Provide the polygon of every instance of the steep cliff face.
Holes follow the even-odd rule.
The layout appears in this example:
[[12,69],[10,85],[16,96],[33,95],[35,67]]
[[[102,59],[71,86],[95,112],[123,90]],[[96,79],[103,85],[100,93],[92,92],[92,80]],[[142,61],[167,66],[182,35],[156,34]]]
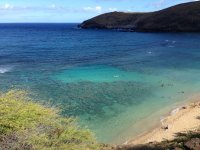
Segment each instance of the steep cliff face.
[[137,31],[148,32],[199,32],[200,30],[200,2],[196,1],[198,2],[192,2],[180,4],[169,8],[154,12],[144,13],[132,13],[118,12],[114,12],[103,14],[83,22],[80,26],[82,28],[93,28],[114,29],[120,29]]

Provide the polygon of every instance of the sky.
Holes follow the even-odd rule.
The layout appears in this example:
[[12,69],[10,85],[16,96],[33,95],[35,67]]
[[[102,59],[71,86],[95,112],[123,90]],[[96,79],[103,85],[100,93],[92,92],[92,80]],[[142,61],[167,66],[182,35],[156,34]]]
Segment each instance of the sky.
[[159,10],[173,5],[185,2],[192,1],[196,0],[0,0],[0,23],[23,22],[53,22],[57,23],[61,22],[66,23],[79,23],[90,18],[103,13],[115,11],[136,12],[146,12]]

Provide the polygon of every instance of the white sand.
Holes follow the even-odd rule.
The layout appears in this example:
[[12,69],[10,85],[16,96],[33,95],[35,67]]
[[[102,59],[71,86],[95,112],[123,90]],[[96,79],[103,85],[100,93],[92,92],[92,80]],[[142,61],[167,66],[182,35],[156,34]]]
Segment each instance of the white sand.
[[[175,136],[174,135],[179,132],[192,131],[194,131],[200,128],[200,118],[197,117],[200,117],[200,102],[195,102],[183,107],[182,107],[173,112],[171,115],[167,117],[162,121],[160,126],[150,132],[147,133],[139,136],[135,138],[127,143],[126,144],[136,145],[137,144],[143,144],[151,142],[160,142],[166,139],[168,140],[172,140]],[[167,129],[162,129],[164,128],[169,128]]]

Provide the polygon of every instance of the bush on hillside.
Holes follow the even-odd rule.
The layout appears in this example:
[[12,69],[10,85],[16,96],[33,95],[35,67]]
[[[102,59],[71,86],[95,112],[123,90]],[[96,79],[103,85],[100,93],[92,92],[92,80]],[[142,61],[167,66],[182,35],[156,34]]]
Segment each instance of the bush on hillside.
[[59,110],[46,107],[36,103],[32,102],[25,91],[13,91],[13,90],[4,94],[0,94],[0,149],[13,149],[17,150],[30,149],[40,149],[38,150],[47,149],[52,150],[56,149],[79,150],[96,150],[100,149],[99,145],[95,143],[95,140],[89,130],[79,128],[76,123],[75,119],[71,118],[63,117],[59,115]]

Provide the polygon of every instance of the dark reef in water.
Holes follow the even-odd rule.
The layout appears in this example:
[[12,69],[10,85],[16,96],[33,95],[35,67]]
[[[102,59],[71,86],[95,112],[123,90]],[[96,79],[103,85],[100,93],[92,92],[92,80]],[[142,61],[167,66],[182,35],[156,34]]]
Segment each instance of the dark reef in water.
[[79,25],[79,27],[84,28],[110,29],[124,30],[128,31],[149,32],[199,32],[200,30],[200,2],[196,1],[198,2],[192,2],[181,4],[165,9],[158,11],[146,13],[132,13],[118,12],[114,12],[103,14],[83,22],[83,23]]
[[[136,105],[140,103],[145,99],[146,95],[152,96],[152,86],[140,83],[134,82],[127,82],[119,81],[121,82],[101,83],[86,82],[70,83],[65,84],[60,82],[54,82],[54,84],[45,82],[42,82],[38,85],[32,85],[33,93],[39,93],[38,91],[39,87],[47,90],[37,95],[36,99],[48,99],[50,104],[57,105],[61,105],[62,110],[63,114],[66,114],[72,116],[79,116],[85,114],[101,117],[106,117],[118,114],[122,110],[114,109],[113,104],[121,105],[122,106],[127,107],[134,104]],[[106,110],[109,110],[110,114],[106,114]]]

